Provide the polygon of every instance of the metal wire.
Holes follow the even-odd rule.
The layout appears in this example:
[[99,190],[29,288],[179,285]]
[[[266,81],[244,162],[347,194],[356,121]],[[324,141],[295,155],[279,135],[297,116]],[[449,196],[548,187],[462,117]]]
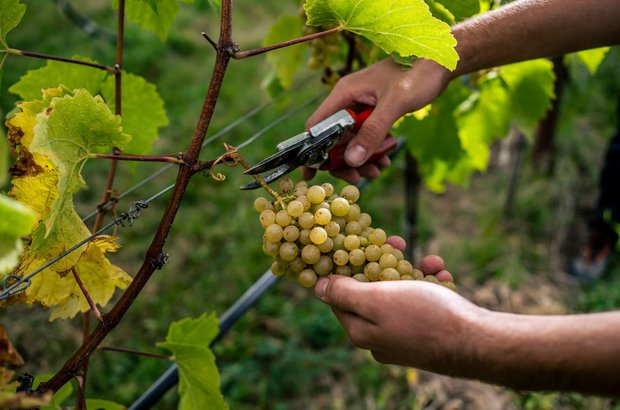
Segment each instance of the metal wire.
[[[146,200],[134,202],[130,209],[86,238],[47,262],[23,278],[13,274],[6,275],[1,282],[0,302],[18,293],[23,291],[31,285],[31,278],[76,250],[110,228],[115,225],[126,226],[132,226],[134,220],[138,218],[142,209],[146,208],[150,202],[161,196],[174,188],[175,184],[173,183]],[[299,112],[317,100],[320,95],[311,98],[273,121],[244,141],[238,148],[245,147],[258,139],[268,131]],[[240,117],[206,140],[201,146],[205,146],[251,118],[272,104],[277,98],[272,98]],[[132,192],[136,190],[174,166],[173,164],[168,164],[130,188],[114,199],[115,202]],[[96,215],[100,211],[96,210],[84,217],[82,221],[86,221]],[[110,201],[101,206],[105,207],[110,205]]]
[[[147,208],[150,203],[172,189],[174,184],[160,191],[146,200],[134,202],[127,212],[123,212],[116,218],[89,236],[44,264],[26,276],[22,277],[12,274],[5,276],[2,281],[2,291],[0,294],[0,302],[24,290],[31,285],[31,279],[36,275],[89,242],[99,235],[116,225],[123,227],[132,226],[133,222],[140,216],[142,210]],[[9,282],[15,280],[15,282],[9,285]]]
[[[283,97],[299,89],[300,85],[285,90],[276,96],[271,98],[238,118],[208,138],[202,143],[202,149],[206,146],[229,132],[233,129],[251,119]],[[320,95],[307,101],[301,105],[287,112],[247,139],[237,147],[239,149],[250,144],[261,136],[266,132],[298,112],[305,108],[320,97]],[[113,203],[135,191],[175,166],[174,164],[167,164],[160,169],[124,191],[118,196],[99,206],[103,208],[109,207]],[[96,209],[81,219],[85,222],[98,214],[100,210]],[[299,84],[306,84],[308,81],[303,81]]]

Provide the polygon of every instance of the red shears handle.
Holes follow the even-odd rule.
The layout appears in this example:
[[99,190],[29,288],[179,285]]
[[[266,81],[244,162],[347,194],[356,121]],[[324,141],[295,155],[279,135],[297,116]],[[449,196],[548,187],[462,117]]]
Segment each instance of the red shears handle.
[[360,112],[355,112],[354,110],[350,109],[346,109],[346,110],[349,114],[354,119],[355,125],[352,131],[355,133],[357,133],[367,118],[371,115],[374,110],[375,109],[371,107],[363,110]]
[[[331,150],[330,149],[328,160],[319,168],[323,170],[329,170],[345,168],[351,168],[344,160],[344,153],[349,142],[337,143]],[[376,152],[372,154],[370,158],[364,163],[371,163],[377,161],[391,151],[397,147],[397,141],[392,135],[388,135],[384,140]],[[349,109],[345,109],[353,118],[355,122],[355,125],[352,130],[353,132],[357,133],[364,122],[371,114],[375,108],[368,108],[359,112]]]

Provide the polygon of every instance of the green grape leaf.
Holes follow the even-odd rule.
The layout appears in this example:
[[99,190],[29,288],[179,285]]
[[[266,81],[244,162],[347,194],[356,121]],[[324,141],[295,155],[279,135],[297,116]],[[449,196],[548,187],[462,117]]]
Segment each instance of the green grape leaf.
[[[266,57],[267,61],[271,63],[275,70],[280,83],[285,88],[289,88],[292,84],[294,75],[298,72],[301,67],[303,52],[302,45],[299,44],[268,52]],[[303,23],[299,17],[294,15],[283,15],[271,27],[263,42],[264,45],[268,45],[278,43],[302,36]]]
[[[90,232],[74,209],[73,194],[84,185],[80,172],[89,153],[96,146],[123,146],[129,137],[121,132],[119,117],[113,115],[100,97],[93,97],[85,90],[76,90],[72,93],[63,87],[45,89],[42,100],[18,104],[19,111],[8,120],[9,140],[17,153],[12,190],[8,193],[20,202],[28,204],[37,215],[30,245],[26,247],[14,274],[24,277],[89,236]],[[89,306],[70,271],[75,271],[80,277],[94,302],[102,306],[106,305],[117,288],[125,288],[131,281],[129,275],[108,261],[105,254],[116,251],[118,247],[110,237],[98,237],[58,261],[42,271],[31,279],[32,284],[23,292],[12,298],[11,303],[39,303],[47,307],[55,307],[49,319],[73,316],[79,312],[87,311]]]
[[454,17],[455,21],[458,22],[477,14],[481,11],[480,4],[479,0],[437,0],[444,7],[449,10]]
[[[179,11],[178,0],[127,0],[125,4],[125,12],[128,20],[144,29],[156,33],[163,42],[166,39],[169,33],[170,28]],[[113,8],[118,10],[118,0],[113,0]]]
[[[17,95],[23,100],[34,100],[41,97],[41,90],[46,88],[57,87],[62,84],[67,88],[71,90],[78,88],[84,88],[94,95],[98,93],[102,82],[103,82],[107,72],[82,65],[64,63],[50,60],[46,65],[38,69],[30,70],[20,78],[20,80],[9,88],[9,91]],[[95,61],[79,56],[74,56],[73,59],[94,63]]]
[[455,50],[456,41],[450,32],[449,25],[433,17],[424,0],[307,0],[304,6],[308,20],[306,24],[313,26],[332,26],[364,36],[381,48],[388,54],[397,53],[404,57],[415,55],[416,56],[431,59],[450,69],[454,69],[458,60],[458,56]]
[[220,380],[214,357],[209,345],[218,333],[218,321],[215,315],[206,313],[195,319],[187,318],[171,324],[165,342],[159,342],[157,346],[171,351],[179,369],[179,386],[180,400],[178,408],[182,410],[186,410],[206,408],[211,409],[227,409],[228,407],[223,398],[219,388]]
[[481,82],[480,90],[472,94],[459,108],[457,114],[457,122],[460,140],[464,149],[467,153],[473,168],[477,170],[486,170],[490,156],[489,144],[496,139],[507,135],[510,125],[510,114],[509,110],[510,104],[508,92],[499,79],[493,79]]
[[0,194],[0,277],[14,269],[18,262],[23,249],[23,245],[21,239],[29,234],[36,219],[36,213],[25,205],[19,202]]
[[585,66],[590,74],[590,75],[594,75],[610,49],[609,47],[603,47],[582,51],[575,53],[570,54],[565,58],[569,61],[575,61],[579,62]]
[[428,113],[422,118],[418,118],[414,115],[408,115],[401,121],[393,133],[406,136],[411,143],[407,144],[411,153],[418,161],[426,184],[431,190],[439,192],[444,189],[442,182],[449,168],[465,154],[459,136],[455,115],[455,111],[467,96],[468,92],[463,85],[458,82],[453,82],[439,98],[434,101]]
[[[70,381],[63,386],[53,395],[49,404],[41,407],[40,410],[54,410],[63,409],[62,405],[65,400],[72,394],[74,389],[73,385]],[[53,374],[44,374],[35,376],[33,383],[33,387],[36,388],[42,383],[47,381],[53,377]]]
[[150,6],[154,13],[158,14],[158,8],[162,1],[163,0],[140,0],[142,1],[148,5]]
[[500,76],[506,84],[510,93],[510,109],[516,124],[525,134],[531,136],[534,129],[550,107],[555,96],[554,89],[555,76],[553,70],[553,65],[551,61],[544,59],[538,59],[504,66],[500,68]]
[[5,50],[9,48],[6,39],[7,34],[18,25],[26,11],[26,5],[20,3],[19,0],[0,0],[0,41]]
[[[169,121],[164,108],[164,103],[157,90],[155,85],[146,81],[143,77],[124,72],[123,77],[122,110],[122,117],[121,121],[124,132],[132,136],[131,142],[126,145],[124,150],[133,154],[145,154],[150,152],[153,143],[158,137],[159,128],[168,125]],[[112,111],[115,111],[114,83],[114,77],[108,77],[102,88],[102,93]]]
[[451,11],[447,9],[444,5],[434,0],[424,0],[429,7],[429,9],[434,17],[450,25],[455,24],[455,18]]

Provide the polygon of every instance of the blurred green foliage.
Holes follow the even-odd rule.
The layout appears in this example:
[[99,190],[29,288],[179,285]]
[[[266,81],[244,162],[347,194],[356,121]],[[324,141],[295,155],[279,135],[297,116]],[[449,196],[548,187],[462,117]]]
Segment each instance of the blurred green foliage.
[[[614,123],[612,102],[620,88],[618,72],[620,56],[615,48],[593,78],[581,70],[575,70],[563,105],[558,137],[556,176],[549,178],[524,165],[511,223],[500,221],[510,171],[499,166],[474,179],[469,187],[450,189],[445,197],[423,192],[418,230],[421,254],[430,249],[445,258],[447,267],[458,277],[473,277],[481,283],[492,277],[508,281],[516,290],[526,277],[547,272],[549,251],[561,224],[577,224],[574,209],[566,214],[566,195],[579,193],[577,208],[591,206],[596,194],[596,183],[601,155]],[[414,389],[407,382],[404,368],[378,365],[368,353],[355,349],[329,309],[314,298],[312,292],[282,279],[241,318],[214,350],[222,376],[222,390],[232,409],[280,409],[419,408]],[[171,262],[154,276],[120,325],[104,340],[106,345],[156,352],[155,342],[164,339],[170,322],[214,310],[220,316],[268,267],[269,260],[260,249],[262,230],[251,204],[258,193],[241,192],[236,187],[249,182],[239,168],[219,168],[228,178],[218,183],[207,175],[193,178],[165,249]],[[194,129],[212,70],[213,51],[200,32],[216,37],[219,14],[203,0],[192,6],[183,3],[166,42],[132,25],[127,26],[124,69],[141,75],[157,85],[171,122],[154,146],[154,154],[184,151]],[[46,323],[47,313],[40,309],[21,306],[1,310],[2,320],[28,364],[23,370],[36,374],[56,372],[81,341],[81,320]],[[114,45],[90,37],[72,24],[58,10],[53,1],[22,0],[29,6],[23,22],[11,35],[12,47],[62,56],[83,55],[110,64],[114,61]],[[170,364],[166,362],[102,350],[92,357],[88,379],[87,395],[130,405]],[[231,62],[208,137],[270,98],[260,85],[269,71],[264,56]],[[381,179],[367,186],[360,204],[373,216],[374,224],[396,234],[403,233],[403,160],[399,157]],[[258,46],[280,14],[298,14],[297,2],[238,0],[234,10],[234,37],[243,50]],[[293,91],[204,149],[202,159],[211,159],[223,154],[222,141],[237,145],[316,94],[319,80],[311,76],[306,85]],[[114,261],[132,274],[139,268],[165,205],[166,196],[146,209],[132,227],[119,231],[122,248]],[[316,102],[270,130],[241,153],[252,163],[272,152],[275,143],[301,131]],[[582,299],[574,310],[593,311],[620,307],[618,262],[603,283],[581,290]],[[26,70],[43,66],[45,61],[9,56],[0,88],[0,112],[10,112],[18,98],[6,91]],[[108,163],[91,161],[83,172],[90,188],[79,195],[78,208],[82,216],[92,211],[100,199]],[[519,408],[553,408],[569,402],[568,408],[589,408],[593,400],[575,395],[516,395]],[[115,20],[108,1],[100,0],[73,5],[102,27],[114,32]],[[134,200],[145,199],[174,182],[174,168],[119,201],[119,211],[125,211]],[[147,163],[134,167],[121,165],[116,187],[121,193],[163,166]],[[173,409],[177,399],[171,391],[156,408]],[[335,182],[323,173],[316,180]]]

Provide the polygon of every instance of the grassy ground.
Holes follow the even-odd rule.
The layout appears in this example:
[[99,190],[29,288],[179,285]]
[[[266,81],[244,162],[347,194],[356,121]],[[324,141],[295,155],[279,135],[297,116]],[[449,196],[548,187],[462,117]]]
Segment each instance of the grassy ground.
[[[480,304],[495,309],[544,314],[620,308],[620,264],[616,260],[606,280],[589,287],[580,287],[566,275],[566,265],[583,237],[585,220],[596,196],[596,179],[606,140],[611,134],[613,109],[607,89],[619,90],[616,78],[620,59],[616,50],[593,82],[577,75],[568,96],[559,132],[556,174],[550,177],[539,174],[526,160],[520,172],[519,188],[511,219],[501,219],[511,167],[496,161],[488,173],[476,176],[468,188],[451,187],[441,196],[424,191],[421,205],[419,254],[437,253],[443,256],[450,270],[456,274],[460,292]],[[368,353],[355,349],[329,310],[301,287],[282,280],[276,284],[215,348],[222,377],[222,389],[232,409],[320,409],[477,408],[615,408],[611,401],[574,395],[526,394],[375,363]],[[238,191],[237,187],[248,181],[238,169],[222,169],[228,180],[219,183],[206,176],[193,179],[166,248],[171,262],[156,275],[116,330],[106,340],[104,344],[155,352],[155,342],[163,340],[171,321],[213,310],[221,315],[269,266],[260,249],[261,230],[251,203],[257,194]],[[209,78],[214,54],[199,32],[206,31],[215,36],[217,18],[211,9],[197,15],[194,9],[183,8],[167,44],[160,44],[155,37],[128,26],[125,70],[139,73],[158,84],[171,121],[154,150],[162,153],[182,151],[193,130]],[[47,313],[38,308],[16,307],[2,310],[0,318],[28,363],[25,370],[37,374],[55,372],[81,341],[81,320],[46,323]],[[14,47],[51,54],[96,56],[100,61],[113,61],[114,47],[99,41],[73,41],[85,36],[59,15],[52,3],[31,0],[24,24],[10,36]],[[168,367],[170,363],[111,352],[99,352],[91,361],[88,396],[108,399],[129,405]],[[231,63],[209,136],[269,98],[260,86],[268,70],[262,57]],[[377,224],[396,234],[403,230],[402,158],[398,158],[390,171],[364,191],[362,203]],[[235,10],[236,39],[244,49],[256,46],[279,11],[296,13],[294,2],[264,2],[238,1]],[[203,158],[210,159],[222,153],[222,140],[236,145],[311,97],[317,88],[315,82],[272,105],[204,150]],[[165,198],[149,207],[131,229],[120,231],[123,248],[114,261],[131,273],[137,271],[164,206]],[[299,131],[312,108],[313,104],[277,126],[243,152],[251,163],[271,151],[274,143]],[[26,69],[40,66],[42,62],[13,58],[8,62],[0,91],[0,105],[6,113],[16,99],[5,91]],[[98,202],[106,164],[90,164],[85,172],[90,188],[80,196],[80,209],[84,215]],[[147,198],[173,182],[172,169],[122,200],[118,207],[125,211],[134,200]],[[117,187],[121,192],[161,167],[147,164],[132,168],[122,166]],[[101,24],[114,27],[105,1],[80,6]],[[177,395],[171,391],[156,408],[174,408]]]

